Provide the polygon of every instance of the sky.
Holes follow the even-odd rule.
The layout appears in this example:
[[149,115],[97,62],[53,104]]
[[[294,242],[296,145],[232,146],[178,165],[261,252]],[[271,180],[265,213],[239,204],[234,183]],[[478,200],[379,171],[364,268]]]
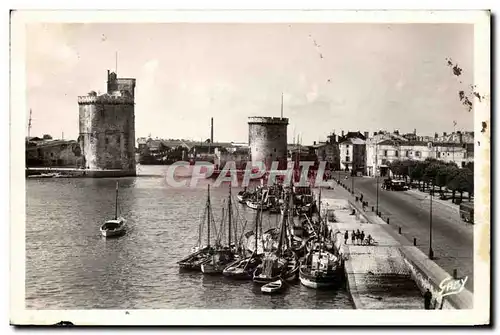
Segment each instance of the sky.
[[[194,23],[115,23],[107,24],[29,23],[27,27],[26,52],[27,106],[32,109],[31,137],[49,133],[55,138],[76,139],[78,135],[78,110],[77,97],[93,90],[106,92],[106,70],[117,71],[119,77],[136,78],[135,137],[181,138],[195,140],[204,140],[210,137],[210,118],[214,117],[214,141],[248,142],[248,116],[280,116],[282,91],[284,116],[289,118],[288,143],[300,134],[303,145],[325,140],[330,132],[396,130],[426,135],[453,131],[453,121],[457,121],[456,130],[473,130],[473,114],[468,112],[459,101],[458,92],[473,83],[473,24],[433,24],[275,23],[242,23],[238,24]],[[450,58],[463,68],[461,78],[454,77],[445,59]],[[29,109],[26,113],[26,124],[29,118]]]

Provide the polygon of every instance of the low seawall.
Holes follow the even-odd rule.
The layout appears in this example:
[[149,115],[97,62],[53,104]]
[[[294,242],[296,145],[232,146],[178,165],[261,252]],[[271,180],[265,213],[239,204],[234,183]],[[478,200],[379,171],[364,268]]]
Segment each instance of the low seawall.
[[[422,294],[412,278],[410,269],[405,262],[400,250],[400,244],[378,224],[373,224],[357,211],[353,216],[352,212],[353,206],[347,200],[337,199],[326,199],[327,208],[334,210],[335,221],[328,222],[336,241],[340,244],[339,250],[344,258],[345,271],[348,287],[356,309],[420,309],[424,308]],[[369,234],[378,243],[374,245],[362,245],[360,240],[352,240],[353,231],[359,231],[365,233],[365,239]],[[346,232],[348,233],[347,242],[344,237]]]
[[41,175],[54,174],[58,174],[59,177],[84,178],[105,178],[128,177],[132,177],[137,175],[135,171],[119,170],[89,170],[66,168],[30,168],[26,170],[26,177],[35,178]]
[[349,201],[349,204],[355,209],[359,216],[381,228],[399,244],[398,248],[406,266],[409,270],[412,278],[418,287],[422,294],[428,289],[432,294],[433,298],[431,304],[431,308],[440,309],[473,309],[473,294],[465,288],[459,293],[446,296],[443,302],[440,296],[441,289],[440,285],[444,280],[452,278],[452,276],[427,257],[427,256],[403,236],[399,234],[389,227],[387,223],[373,213],[365,213],[356,203]]

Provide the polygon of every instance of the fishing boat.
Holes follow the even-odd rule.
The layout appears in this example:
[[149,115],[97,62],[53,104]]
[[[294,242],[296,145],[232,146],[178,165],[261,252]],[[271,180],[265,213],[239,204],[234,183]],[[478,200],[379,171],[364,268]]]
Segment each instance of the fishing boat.
[[177,262],[177,263],[181,269],[188,270],[200,271],[203,264],[210,262],[212,256],[216,248],[210,245],[211,238],[210,234],[211,232],[212,214],[210,198],[210,185],[208,185],[207,200],[205,208],[205,212],[207,217],[207,244],[203,247],[201,243],[202,236],[203,220],[199,228],[198,244],[190,255],[183,259]]
[[257,284],[265,284],[277,280],[284,273],[287,268],[287,260],[284,258],[279,256],[274,253],[269,253],[264,256],[261,265],[257,266],[253,274],[253,282]]
[[[252,279],[253,274],[256,268],[261,264],[262,260],[262,255],[259,251],[258,240],[259,242],[258,235],[262,214],[262,210],[259,210],[256,215],[255,221],[254,244],[254,249],[251,256],[247,258],[241,260],[237,260],[229,265],[223,270],[222,274],[227,277],[235,279],[245,280]],[[264,248],[262,243],[262,253]]]
[[[311,288],[323,288],[335,286],[343,280],[343,260],[332,252],[326,250],[326,238],[322,231],[320,231],[316,239],[310,241],[311,249],[306,256],[300,263],[299,274],[299,278],[302,285]],[[324,230],[324,225],[321,224],[321,209],[319,206],[318,210],[320,214],[319,217],[320,222],[319,226],[321,230]],[[320,199],[321,199],[321,188],[320,190]],[[321,205],[321,200],[319,202]]]
[[287,225],[289,213],[288,212],[288,202],[285,206],[285,212],[282,216],[279,232],[277,251],[271,251],[266,253],[263,259],[262,264],[257,267],[253,275],[253,281],[257,284],[264,284],[275,281],[281,278],[290,278],[291,281],[296,277],[297,265],[297,260],[295,254],[289,248],[287,236]]
[[201,269],[202,273],[207,274],[222,274],[223,270],[231,263],[240,258],[236,255],[234,251],[229,248],[225,248],[223,249],[219,249],[214,251],[211,258],[209,258],[207,262],[203,262],[201,265]]
[[[231,263],[235,261],[240,259],[239,255],[236,252],[236,245],[232,245],[231,241],[232,235],[232,214],[231,191],[231,186],[229,186],[228,209],[228,225],[227,246],[218,247],[213,251],[212,256],[208,262],[201,264],[201,269],[202,273],[207,274],[222,274],[223,270]],[[221,224],[221,231],[223,230],[224,222],[224,216],[223,214]],[[220,246],[220,241],[217,241],[217,246]]]
[[121,217],[118,217],[118,181],[116,184],[115,208],[115,219],[105,221],[100,228],[101,235],[105,237],[117,237],[125,234],[126,230],[126,226],[125,219]]
[[310,288],[321,288],[334,286],[342,281],[342,272],[341,261],[337,256],[327,251],[321,250],[308,254],[306,257],[300,264],[299,277],[301,284]]
[[261,287],[261,292],[266,293],[273,294],[271,293],[276,293],[280,292],[284,288],[283,281],[279,279],[278,280],[268,283]]

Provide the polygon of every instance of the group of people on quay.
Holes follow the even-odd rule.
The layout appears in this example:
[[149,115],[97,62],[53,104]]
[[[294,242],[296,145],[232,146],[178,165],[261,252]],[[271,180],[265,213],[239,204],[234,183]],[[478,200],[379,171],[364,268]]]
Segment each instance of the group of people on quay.
[[[358,229],[356,231],[352,229],[351,236],[351,244],[354,245],[372,245],[376,243],[373,238],[369,233],[365,240],[365,235],[364,231],[359,232],[361,231]],[[344,234],[344,240],[345,244],[348,244],[349,238],[349,232],[346,230]]]

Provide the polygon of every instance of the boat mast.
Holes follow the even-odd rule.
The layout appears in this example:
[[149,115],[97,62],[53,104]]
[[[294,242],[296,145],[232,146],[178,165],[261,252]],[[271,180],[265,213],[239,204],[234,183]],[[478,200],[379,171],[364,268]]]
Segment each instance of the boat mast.
[[[257,247],[258,249],[257,239],[259,235],[259,224],[260,214],[258,210],[255,219],[255,253],[257,256]],[[262,204],[262,197],[261,199],[261,206]],[[261,209],[262,211],[262,208]]]
[[286,201],[284,205],[285,205],[284,210],[282,216],[281,224],[280,229],[280,234],[279,238],[278,247],[277,256],[281,256],[282,252],[283,242],[283,236],[285,232],[285,223],[286,217],[288,214],[287,205]]
[[232,215],[231,192],[231,185],[229,185],[229,190],[228,209],[228,243],[229,249],[231,246],[231,231],[232,219]]
[[263,210],[264,198],[261,199],[260,211],[259,226],[260,236],[262,240],[263,252],[265,251],[264,248],[263,231],[263,224],[262,226],[263,218]]
[[115,204],[115,220],[119,219],[118,218],[118,182],[116,182],[116,187]]
[[210,212],[210,185],[208,185],[208,189],[207,206],[207,223],[208,227],[207,232],[207,246],[210,247],[210,219],[211,221]]
[[29,121],[28,126],[28,143],[30,139],[31,124],[32,120],[32,109],[30,109]]

